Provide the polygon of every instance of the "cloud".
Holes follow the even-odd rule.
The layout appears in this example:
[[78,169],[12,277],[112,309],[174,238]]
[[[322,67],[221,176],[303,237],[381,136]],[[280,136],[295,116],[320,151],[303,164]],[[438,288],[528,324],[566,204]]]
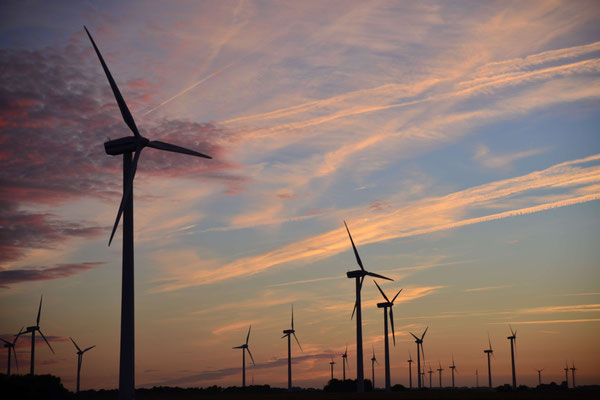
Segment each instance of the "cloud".
[[524,309],[519,310],[518,313],[528,314],[533,313],[537,314],[540,313],[545,313],[568,312],[600,312],[600,304],[585,304],[583,305],[555,306],[551,306],[539,307]]
[[540,154],[546,151],[548,149],[533,149],[510,154],[498,155],[492,155],[488,146],[481,144],[477,147],[474,157],[474,160],[478,161],[482,165],[488,168],[504,168],[510,165],[514,161],[525,158]]
[[[595,319],[583,319],[561,320],[546,320],[524,321],[511,321],[510,324],[515,325],[528,325],[533,324],[531,325],[540,324],[554,324],[577,323],[600,322],[600,317]],[[498,324],[505,325],[509,322],[494,322],[493,324]]]
[[2,270],[0,272],[0,288],[8,288],[10,284],[20,283],[34,281],[41,281],[57,279],[70,277],[99,266],[105,264],[105,262],[86,262],[88,263],[58,265],[53,267],[32,267],[16,269]]
[[491,286],[475,288],[465,289],[465,292],[478,292],[487,291],[496,290],[504,288],[510,287],[512,286],[506,285],[501,285],[497,286]]

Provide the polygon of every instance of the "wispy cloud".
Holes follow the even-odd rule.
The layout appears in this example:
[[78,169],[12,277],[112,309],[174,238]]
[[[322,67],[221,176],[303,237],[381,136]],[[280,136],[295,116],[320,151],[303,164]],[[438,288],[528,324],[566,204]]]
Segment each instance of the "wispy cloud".
[[473,158],[486,168],[504,168],[510,165],[514,161],[525,158],[540,154],[546,151],[548,149],[534,149],[509,154],[497,155],[491,154],[489,147],[481,143],[477,148]]
[[[560,324],[579,323],[600,322],[600,318],[595,319],[582,319],[560,320],[545,320],[523,321],[510,321],[510,324],[515,325],[524,325],[547,324]],[[493,322],[492,324],[506,325],[509,322]]]
[[512,286],[508,285],[499,285],[497,286],[489,286],[485,287],[473,288],[465,289],[465,292],[479,292],[496,290],[510,287]]
[[25,268],[4,270],[0,271],[0,288],[8,288],[8,285],[25,282],[50,280],[69,277],[83,272],[99,266],[105,264],[105,262],[86,262],[88,263],[74,264],[67,264],[50,267],[31,267]]
[[600,304],[585,304],[583,305],[555,306],[538,307],[518,310],[518,313],[528,314],[531,313],[536,313],[534,314],[543,313],[570,312],[600,312]]

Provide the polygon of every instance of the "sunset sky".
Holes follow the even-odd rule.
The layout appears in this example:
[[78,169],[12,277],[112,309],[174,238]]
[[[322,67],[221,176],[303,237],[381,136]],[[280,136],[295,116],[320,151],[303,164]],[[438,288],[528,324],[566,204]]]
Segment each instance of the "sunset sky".
[[[94,36],[143,136],[188,147],[213,156],[213,161],[147,149],[141,157],[135,182],[136,385],[241,386],[241,353],[231,347],[243,344],[249,324],[253,324],[249,345],[257,365],[247,369],[247,381],[281,387],[287,384],[287,342],[281,338],[294,304],[296,333],[305,352],[294,347],[294,386],[321,387],[329,380],[331,355],[336,358],[335,376],[341,377],[341,354],[348,344],[350,378],[355,378],[354,282],[345,273],[358,268],[342,221],[347,222],[366,268],[395,280],[378,282],[390,296],[403,287],[394,307],[397,346],[391,348],[392,384],[408,385],[408,355],[416,359],[416,346],[410,334],[429,328],[424,345],[427,366],[443,365],[445,385],[450,385],[448,365],[455,359],[457,385],[474,385],[477,368],[482,386],[487,380],[486,348],[489,332],[496,358],[491,361],[495,386],[510,382],[509,322],[517,331],[517,383],[535,385],[539,368],[544,382],[564,380],[564,362],[577,365],[577,384],[600,384],[600,2],[596,1],[284,1],[110,1],[60,2],[8,0],[0,3],[0,332],[3,339],[34,323],[41,294],[44,299],[40,326],[57,352],[54,356],[43,342],[36,349],[36,373],[58,374],[69,389],[75,388],[77,357],[70,336],[82,347],[97,346],[83,357],[81,389],[118,387],[121,282],[121,226],[111,247],[106,246],[122,193],[122,159],[104,154],[104,141],[130,135],[83,26]],[[375,306],[382,299],[371,279],[366,279],[362,293],[366,377],[370,377],[371,348],[383,365],[383,312]],[[29,372],[29,335],[18,340],[19,373]],[[377,366],[377,385],[383,385],[383,366]],[[0,353],[3,373],[7,353]]]

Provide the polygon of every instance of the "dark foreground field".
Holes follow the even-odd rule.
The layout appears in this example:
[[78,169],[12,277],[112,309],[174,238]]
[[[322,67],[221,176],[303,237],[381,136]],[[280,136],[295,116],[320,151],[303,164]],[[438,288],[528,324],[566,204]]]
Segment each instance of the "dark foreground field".
[[[207,400],[220,399],[224,400],[235,399],[295,400],[374,399],[390,399],[423,400],[434,399],[447,400],[472,399],[495,400],[516,400],[537,399],[541,400],[600,399],[600,386],[571,389],[548,385],[542,389],[522,388],[517,391],[510,391],[506,386],[494,390],[472,389],[441,389],[407,390],[399,385],[395,387],[395,391],[388,393],[381,391],[368,392],[359,394],[350,392],[331,392],[314,389],[299,389],[293,392],[267,386],[252,386],[245,389],[235,387],[225,388],[216,387],[204,388],[183,388],[157,387],[150,389],[138,389],[135,396],[137,400]],[[4,399],[35,400],[115,400],[119,397],[116,390],[85,391],[77,395],[64,388],[59,378],[51,375],[33,376],[12,376],[0,375],[0,397]],[[327,390],[337,390],[337,387],[326,387]]]

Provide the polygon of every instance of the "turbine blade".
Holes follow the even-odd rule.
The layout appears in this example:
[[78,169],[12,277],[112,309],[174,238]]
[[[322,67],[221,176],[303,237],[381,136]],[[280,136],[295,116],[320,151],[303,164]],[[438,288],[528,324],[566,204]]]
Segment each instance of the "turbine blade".
[[301,351],[303,352],[303,350],[296,335],[295,336],[295,332],[292,333]]
[[232,347],[232,349],[238,349],[243,348],[243,345],[241,346]]
[[489,349],[492,350],[492,348],[490,336],[488,331],[488,339],[489,345]]
[[290,335],[288,334],[283,335],[281,338],[285,338]]
[[54,355],[55,353],[52,347],[42,332],[42,331],[38,329],[38,331],[51,350]]
[[390,318],[391,328],[393,336],[393,343],[395,347],[395,335],[394,326],[393,311],[393,307],[390,307]]
[[382,279],[393,281],[393,279],[374,273],[370,272],[365,273],[370,276],[371,276]]
[[421,348],[421,353],[424,361],[425,359],[424,352],[423,343],[420,344]]
[[15,335],[15,338],[12,343],[13,347],[15,345],[18,339],[22,333],[22,332],[24,328],[25,327],[22,327],[17,335]]
[[92,348],[96,347],[96,345],[92,345],[94,346],[89,347],[84,350],[83,349],[83,353],[87,352],[89,350],[94,349]]
[[140,135],[134,120],[119,90],[104,60],[91,35],[85,26],[83,26],[89,38],[90,39],[108,80],[125,122],[130,129],[136,137],[139,137]]
[[[363,275],[360,279],[359,286],[359,293],[362,289],[363,281],[364,281],[364,277]],[[354,306],[353,311],[351,317],[352,320],[356,311],[357,307],[357,303],[356,300]]]
[[391,302],[393,304],[395,300],[401,292],[403,290],[402,287],[394,297]]
[[364,271],[364,268],[361,260],[355,245],[353,241],[352,237],[347,226],[346,222],[344,220],[344,224],[348,233],[350,239],[352,244],[353,250],[354,251],[357,262],[361,269]]
[[245,350],[247,350],[249,354],[254,366],[256,365],[254,361],[253,357],[249,348],[250,347],[246,347]]
[[79,347],[71,337],[70,338],[70,339],[73,343],[75,347],[76,347],[78,351],[82,351],[81,350]]
[[156,140],[148,142],[148,147],[157,149],[167,151],[184,154],[205,158],[212,159],[212,157],[192,150],[164,142]]
[[40,302],[37,316],[36,325],[39,326],[40,318],[41,314],[42,300],[42,295],[40,298]]
[[122,197],[120,205],[114,225],[112,230],[108,245],[110,245],[113,239],[124,209],[125,205],[129,199],[131,195],[133,187],[133,183],[135,175],[137,168],[137,164],[142,151],[143,147],[138,147],[135,152],[134,158],[131,166],[130,175],[127,181],[127,185],[124,189],[123,197]]
[[18,366],[18,362],[16,354],[16,349],[17,348],[13,347],[13,354],[17,371],[17,373],[19,369]]
[[427,332],[428,328],[427,326],[426,328],[422,336],[421,335],[421,340],[423,340]]
[[[417,340],[419,340],[419,338],[411,332],[408,332]],[[410,356],[410,353],[409,354]]]
[[251,325],[250,325],[247,335],[246,342],[245,342],[247,346],[248,343],[251,329]]
[[292,306],[291,321],[291,329],[294,330],[294,324],[293,309],[293,303]]
[[374,279],[373,281],[377,287],[379,291],[384,298],[387,302],[391,302],[389,300],[383,291]]

